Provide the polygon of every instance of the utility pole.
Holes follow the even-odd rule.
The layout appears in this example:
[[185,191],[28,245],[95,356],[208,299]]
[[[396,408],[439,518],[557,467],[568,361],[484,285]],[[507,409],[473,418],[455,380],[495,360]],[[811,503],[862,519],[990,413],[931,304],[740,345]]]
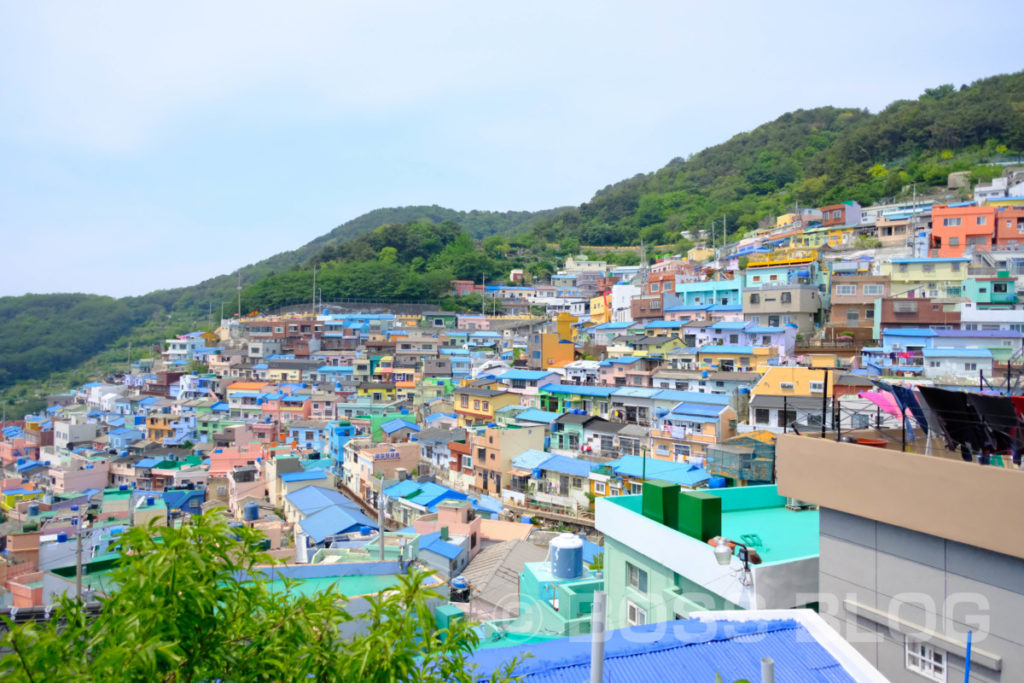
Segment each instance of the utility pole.
[[485,316],[486,314],[486,303],[485,299],[486,291],[486,275],[485,272],[482,276],[482,280],[481,303],[481,314]]
[[822,411],[821,418],[822,422],[821,431],[821,437],[825,439],[826,433],[826,423],[827,403],[828,393],[827,388],[829,374],[829,370],[824,368],[823,398],[822,401]]
[[318,265],[314,264],[313,271],[313,278],[312,301],[312,311],[314,318],[316,315],[316,291],[317,293],[316,282],[317,266]]
[[723,234],[722,245],[723,253],[727,243],[727,217],[723,213]]
[[379,536],[379,559],[382,563],[385,559],[384,538],[385,526],[383,489],[378,494],[378,514]]
[[239,271],[238,275],[237,294],[237,307],[238,305],[237,314],[239,319],[241,319],[241,294],[242,290],[241,279],[241,274]]

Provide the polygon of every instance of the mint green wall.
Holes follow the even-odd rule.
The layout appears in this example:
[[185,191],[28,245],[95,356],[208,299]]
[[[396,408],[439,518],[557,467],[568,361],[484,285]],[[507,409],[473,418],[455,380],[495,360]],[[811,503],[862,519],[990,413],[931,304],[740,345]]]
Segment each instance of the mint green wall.
[[[607,594],[607,629],[627,628],[627,601],[632,602],[647,612],[648,624],[688,617],[692,612],[708,610],[738,609],[735,605],[680,576],[671,570],[607,536],[605,540],[605,590]],[[648,573],[648,590],[645,595],[628,585],[627,561]]]

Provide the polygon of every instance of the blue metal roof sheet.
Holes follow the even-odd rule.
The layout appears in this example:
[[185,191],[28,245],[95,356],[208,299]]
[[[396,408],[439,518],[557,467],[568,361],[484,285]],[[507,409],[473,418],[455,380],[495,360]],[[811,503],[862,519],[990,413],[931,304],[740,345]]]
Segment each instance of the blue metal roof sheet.
[[[741,680],[760,680],[762,659],[769,656],[775,663],[775,668],[789,679],[810,682],[853,683],[855,679],[809,631],[795,620],[705,621],[690,619],[613,630],[606,633],[604,672],[606,679],[620,683],[681,680],[681,671],[686,681]],[[577,683],[590,679],[590,639],[577,637],[530,644],[529,649],[532,656],[521,662],[515,671],[528,683]],[[479,667],[474,673],[476,680],[484,680],[522,650],[522,645],[503,648],[479,649],[469,659]]]
[[316,544],[322,542],[329,536],[354,531],[365,525],[373,529],[378,529],[376,522],[370,519],[360,511],[335,505],[320,510],[300,521],[300,526]]
[[322,480],[327,479],[327,475],[325,471],[319,469],[307,471],[286,473],[281,475],[282,482],[296,482]]

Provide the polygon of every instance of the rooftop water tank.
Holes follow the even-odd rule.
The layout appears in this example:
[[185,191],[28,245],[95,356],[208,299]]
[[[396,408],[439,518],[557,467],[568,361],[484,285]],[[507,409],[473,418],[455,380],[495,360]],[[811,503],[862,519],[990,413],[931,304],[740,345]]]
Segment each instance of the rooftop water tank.
[[368,536],[370,535],[372,530],[369,526],[360,526],[359,531],[360,535],[364,536]]
[[521,518],[521,523],[526,524],[531,524],[531,526],[533,522],[532,517],[531,517],[527,515],[523,515]]
[[58,543],[63,543],[67,541],[68,537],[66,533],[65,532],[61,532],[57,534],[57,539],[56,539]]
[[155,497],[153,496],[148,496],[146,499],[146,505],[149,506],[153,506],[155,503]]
[[572,533],[562,533],[552,539],[549,546],[550,552],[552,576],[559,579],[571,579],[580,578],[583,574],[583,541]]
[[257,521],[259,517],[259,507],[257,503],[250,501],[243,506],[243,520],[249,522]]

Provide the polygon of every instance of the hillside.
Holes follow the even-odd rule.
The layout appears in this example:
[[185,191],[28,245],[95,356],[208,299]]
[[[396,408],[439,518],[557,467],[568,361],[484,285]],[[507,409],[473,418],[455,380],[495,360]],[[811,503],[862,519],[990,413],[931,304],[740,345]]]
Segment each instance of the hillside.
[[921,189],[943,185],[950,171],[972,170],[977,182],[1002,171],[985,165],[1024,152],[1024,72],[983,79],[958,89],[949,84],[928,90],[917,99],[896,101],[875,115],[862,110],[827,107],[792,112],[686,159],[676,158],[655,173],[641,174],[601,189],[590,201],[538,226],[535,231],[546,242],[576,237],[581,243],[597,245],[677,242],[681,230],[699,230],[725,215],[731,232],[755,227],[760,219],[789,211],[794,205],[819,206],[830,202],[853,199],[865,205],[906,192],[914,182]]
[[[854,198],[863,205],[907,194],[915,183],[919,192],[943,186],[950,171],[970,171],[974,182],[986,181],[1003,170],[998,162],[1015,159],[1024,151],[1024,76],[1024,72],[983,79],[958,89],[949,84],[928,90],[917,99],[896,101],[875,115],[863,110],[828,107],[795,111],[685,159],[675,158],[659,170],[608,185],[579,207],[536,212],[455,211],[432,205],[376,210],[356,218],[298,248],[189,287],[157,291],[131,300],[59,294],[0,298],[0,398],[17,414],[44,390],[68,383],[67,371],[95,372],[124,359],[127,345],[151,345],[172,334],[204,326],[223,301],[234,301],[239,278],[243,286],[243,309],[252,310],[303,300],[311,290],[312,263],[326,263],[322,284],[325,299],[368,296],[419,300],[441,296],[448,277],[494,280],[515,265],[541,278],[553,271],[562,255],[584,245],[666,244],[678,249],[689,244],[679,233],[702,229],[725,214],[732,239],[766,219],[800,205],[809,206]],[[39,382],[56,372],[47,388]],[[31,379],[36,385],[14,384]]]

